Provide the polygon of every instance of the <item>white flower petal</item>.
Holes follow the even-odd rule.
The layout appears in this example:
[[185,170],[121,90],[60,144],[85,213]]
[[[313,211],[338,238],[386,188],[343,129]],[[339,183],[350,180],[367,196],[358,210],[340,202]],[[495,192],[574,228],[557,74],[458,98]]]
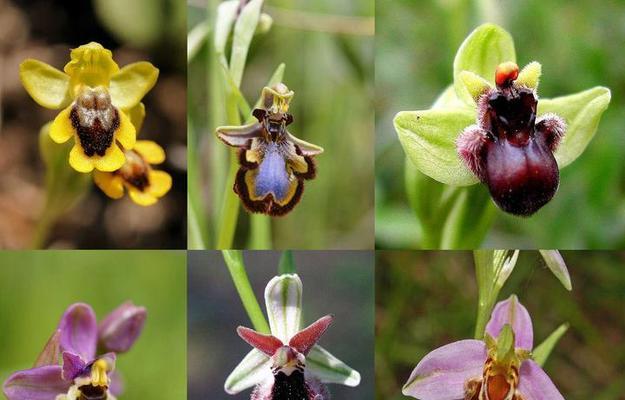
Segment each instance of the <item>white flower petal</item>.
[[227,393],[231,394],[235,394],[260,383],[268,379],[272,379],[271,368],[271,359],[257,349],[250,351],[231,373],[226,380],[224,388]]
[[302,282],[297,274],[284,274],[274,277],[267,285],[265,291],[265,300],[270,327],[272,335],[278,338],[284,343],[288,343],[291,337],[299,331],[301,319],[302,286]]
[[336,383],[354,387],[358,385],[361,379],[360,374],[327,351],[320,346],[315,346],[311,351],[306,358],[306,372],[312,374],[324,383]]

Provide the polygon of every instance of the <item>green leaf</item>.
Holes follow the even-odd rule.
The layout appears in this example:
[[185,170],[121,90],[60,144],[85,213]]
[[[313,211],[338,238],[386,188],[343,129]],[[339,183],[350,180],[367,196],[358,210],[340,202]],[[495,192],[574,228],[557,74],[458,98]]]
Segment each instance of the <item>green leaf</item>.
[[473,185],[475,186],[458,188],[458,196],[453,202],[444,223],[440,246],[441,249],[472,249],[480,246],[490,227],[494,218],[496,209],[486,188],[482,185]]
[[475,112],[465,108],[456,108],[452,109],[435,109],[420,111],[401,111],[394,117],[394,125],[401,143],[406,154],[420,171],[438,181],[449,185],[464,186],[475,184],[478,180],[463,164],[457,153],[455,141],[459,134],[468,126],[475,122]]
[[195,57],[204,44],[210,31],[210,27],[207,22],[208,21],[203,21],[195,26],[188,34],[187,39],[187,63],[190,63]]
[[472,104],[473,100],[459,76],[462,71],[470,71],[484,78],[489,82],[494,83],[495,68],[501,63],[508,61],[516,62],[516,57],[513,39],[509,33],[502,28],[496,25],[488,23],[480,26],[473,31],[465,40],[460,47],[455,57],[453,66],[454,76],[454,87],[458,97],[468,105]]
[[261,9],[264,0],[252,0],[245,5],[238,18],[235,24],[233,42],[230,63],[230,71],[233,79],[237,87],[239,87],[242,79],[249,47],[257,27],[259,21]]
[[566,132],[555,154],[559,167],[563,168],[571,163],[580,156],[594,136],[597,130],[601,116],[610,103],[611,95],[610,89],[603,87],[596,87],[571,95],[549,99],[541,99],[538,103],[538,114],[553,113],[564,119],[567,125]]
[[225,54],[225,48],[237,14],[238,7],[240,3],[238,0],[231,0],[225,1],[218,5],[215,22],[214,42],[215,50],[219,56]]
[[566,265],[561,255],[558,250],[539,250],[539,251],[548,267],[568,291],[572,291],[572,286],[570,276]]
[[569,327],[568,322],[559,326],[552,334],[532,351],[534,361],[541,366],[543,366],[555,346],[560,339],[567,331]]

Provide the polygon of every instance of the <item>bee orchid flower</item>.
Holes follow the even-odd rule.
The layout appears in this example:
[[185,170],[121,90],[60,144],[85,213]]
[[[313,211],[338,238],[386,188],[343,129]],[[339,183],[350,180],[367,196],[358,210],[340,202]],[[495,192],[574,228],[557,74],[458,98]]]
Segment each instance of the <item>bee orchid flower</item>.
[[499,303],[495,307],[486,328],[484,340],[461,340],[438,348],[426,355],[418,364],[403,388],[403,394],[422,400],[565,400],[549,377],[531,357],[533,345],[533,330],[532,321],[526,308],[518,302],[516,295]]
[[316,172],[313,157],[322,153],[322,148],[297,138],[286,129],[293,121],[293,117],[288,111],[290,102],[294,94],[286,85],[280,83],[272,87],[265,87],[262,91],[261,108],[253,109],[253,115],[259,122],[241,126],[230,126],[218,127],[216,131],[218,138],[228,145],[239,149],[239,168],[233,189],[240,197],[244,205],[249,211],[276,216],[284,215],[291,211],[299,201],[304,189],[304,180],[314,179]]
[[273,278],[268,284],[265,290],[265,298],[271,334],[262,334],[245,327],[239,327],[237,331],[241,338],[254,347],[228,377],[225,383],[225,391],[230,394],[235,394],[251,387],[255,387],[251,396],[252,400],[290,399],[305,400],[329,400],[329,392],[323,383],[337,383],[356,387],[360,381],[360,374],[336,358],[317,344],[320,338],[332,322],[333,317],[329,315],[321,318],[306,328],[300,330],[301,316],[302,282],[297,274],[285,274]]
[[85,173],[96,169],[102,171],[115,171],[124,164],[125,156],[119,145],[127,150],[133,148],[136,140],[136,131],[128,116],[137,107],[141,107],[140,102],[143,97],[155,84],[159,71],[150,62],[139,62],[128,65],[120,69],[118,65],[113,59],[112,52],[94,41],[71,50],[70,59],[62,71],[38,60],[28,59],[20,63],[20,79],[28,94],[40,105],[48,109],[61,110],[52,123],[49,133],[51,138],[58,143],[66,143],[72,136],[76,142],[69,154],[69,163],[76,171]]
[[[117,353],[123,353],[129,350],[142,331],[146,316],[145,308],[136,306],[131,303],[125,303],[112,312],[98,326],[93,309],[88,304],[78,303],[70,306],[63,315],[57,329],[39,357],[33,368],[16,372],[5,381],[3,391],[8,400],[114,400],[121,391],[121,384],[114,370]],[[99,348],[102,354],[96,354]]]

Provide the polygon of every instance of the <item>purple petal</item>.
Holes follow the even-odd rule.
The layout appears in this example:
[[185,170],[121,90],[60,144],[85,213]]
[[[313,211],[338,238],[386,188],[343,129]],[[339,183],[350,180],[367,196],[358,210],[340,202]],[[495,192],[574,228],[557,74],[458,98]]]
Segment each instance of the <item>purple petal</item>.
[[97,326],[95,314],[91,306],[81,303],[77,303],[70,306],[66,311],[59,324],[59,328],[61,332],[60,342],[62,351],[67,351],[79,355],[85,360],[91,360],[95,358],[97,335]]
[[498,337],[504,325],[510,324],[515,335],[515,347],[525,349],[531,351],[533,347],[533,328],[531,318],[527,310],[518,300],[516,296],[513,295],[507,300],[497,303],[491,315],[491,318],[486,327],[486,333],[495,338]]
[[560,393],[546,373],[542,370],[538,364],[531,360],[527,360],[521,365],[518,391],[524,400],[564,400],[564,397]]
[[74,354],[70,352],[63,352],[62,356],[63,358],[63,362],[62,377],[67,381],[71,382],[78,376],[83,372],[86,366],[86,362],[78,355]]
[[122,394],[124,385],[123,384],[123,380],[121,376],[118,372],[114,371],[109,375],[110,379],[109,392],[116,397],[118,397]]
[[123,353],[128,351],[140,334],[143,328],[147,314],[145,307],[135,306],[131,301],[123,304],[108,315],[100,324],[98,330],[99,341],[104,350],[119,353]]
[[3,391],[8,400],[55,400],[56,396],[60,394],[65,394],[68,390],[71,384],[62,379],[62,370],[61,366],[56,365],[54,366],[45,366],[17,372],[10,376],[4,384]]
[[412,373],[408,381],[403,388],[403,394],[423,400],[456,400],[464,398],[464,386],[467,381],[474,378],[478,378],[482,375],[484,364],[487,358],[487,352],[484,342],[477,340],[462,340],[438,348],[428,354],[421,360]]

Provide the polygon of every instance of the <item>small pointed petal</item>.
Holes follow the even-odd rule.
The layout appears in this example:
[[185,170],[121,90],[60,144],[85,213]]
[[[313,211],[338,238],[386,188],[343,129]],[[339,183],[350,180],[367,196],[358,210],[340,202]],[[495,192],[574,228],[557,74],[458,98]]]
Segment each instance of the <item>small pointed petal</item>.
[[58,365],[61,353],[60,350],[60,331],[57,329],[51,336],[46,344],[44,348],[38,357],[34,365],[35,368],[47,365]]
[[73,353],[69,352],[63,352],[62,356],[63,358],[63,362],[62,366],[63,368],[62,375],[63,379],[70,382],[72,381],[83,372],[87,364],[81,357]]
[[269,323],[272,334],[284,343],[288,343],[291,337],[293,337],[299,330],[301,318],[302,286],[302,282],[297,274],[284,274],[273,278],[267,285],[265,291],[265,299]]
[[278,349],[283,346],[282,342],[274,336],[265,334],[259,333],[251,329],[245,327],[239,326],[237,330],[238,335],[245,341],[252,346],[265,354],[270,357],[273,356]]
[[300,139],[288,132],[287,131],[287,136],[289,140],[297,145],[304,155],[309,156],[315,156],[323,153],[324,149],[321,147],[305,141]]
[[461,83],[474,101],[477,102],[477,99],[486,91],[492,88],[491,84],[486,80],[480,76],[470,71],[463,71],[459,73],[459,78]]
[[527,360],[521,365],[518,391],[523,399],[524,400],[564,400],[564,397],[560,393],[546,373],[532,360]]
[[271,368],[271,359],[259,350],[255,349],[248,353],[245,357],[235,368],[227,378],[224,387],[225,391],[229,394],[235,394],[254,386],[266,380],[272,379]]
[[321,318],[306,328],[299,332],[289,340],[289,345],[294,348],[299,352],[306,356],[319,340],[333,321],[333,315],[328,315]]
[[60,340],[61,350],[71,352],[80,356],[85,360],[90,360],[94,359],[96,351],[97,333],[97,326],[95,314],[91,306],[83,303],[77,303],[70,306],[66,311],[61,319],[58,328],[61,332]]
[[118,397],[122,394],[124,387],[124,383],[122,378],[120,374],[116,371],[112,371],[109,376],[110,378],[109,392],[113,395],[117,397]]
[[541,63],[534,61],[525,66],[520,72],[516,80],[516,83],[533,89],[537,89],[542,71]]
[[70,384],[62,379],[61,366],[45,366],[23,371],[19,371],[10,376],[5,382],[3,388],[4,393],[8,400],[55,400],[57,395],[66,393],[69,388]]
[[311,374],[318,378],[321,382],[328,383],[334,383],[341,384],[352,387],[359,385],[361,378],[359,373],[334,356],[322,347],[317,345],[310,352],[306,358],[306,372]]
[[141,333],[147,316],[147,312],[145,307],[136,306],[131,302],[126,302],[113,311],[103,319],[99,325],[98,332],[99,341],[104,350],[119,353],[123,353],[129,350]]
[[540,253],[548,267],[556,277],[568,291],[572,291],[572,285],[570,276],[565,262],[558,250],[539,250]]
[[228,145],[235,147],[244,147],[247,145],[248,141],[261,136],[263,131],[262,126],[258,123],[254,123],[242,126],[228,126],[218,127],[216,131],[218,138]]
[[491,318],[486,327],[486,332],[494,338],[498,337],[504,325],[508,324],[511,326],[515,336],[515,347],[531,351],[533,347],[533,327],[531,318],[526,308],[520,303],[514,294],[507,300],[497,303],[491,315]]
[[464,386],[467,381],[474,378],[480,377],[487,357],[486,347],[483,341],[475,340],[462,340],[438,348],[426,355],[419,363],[413,371],[409,379],[403,388],[402,393],[419,399],[436,400],[455,400],[464,398]]

